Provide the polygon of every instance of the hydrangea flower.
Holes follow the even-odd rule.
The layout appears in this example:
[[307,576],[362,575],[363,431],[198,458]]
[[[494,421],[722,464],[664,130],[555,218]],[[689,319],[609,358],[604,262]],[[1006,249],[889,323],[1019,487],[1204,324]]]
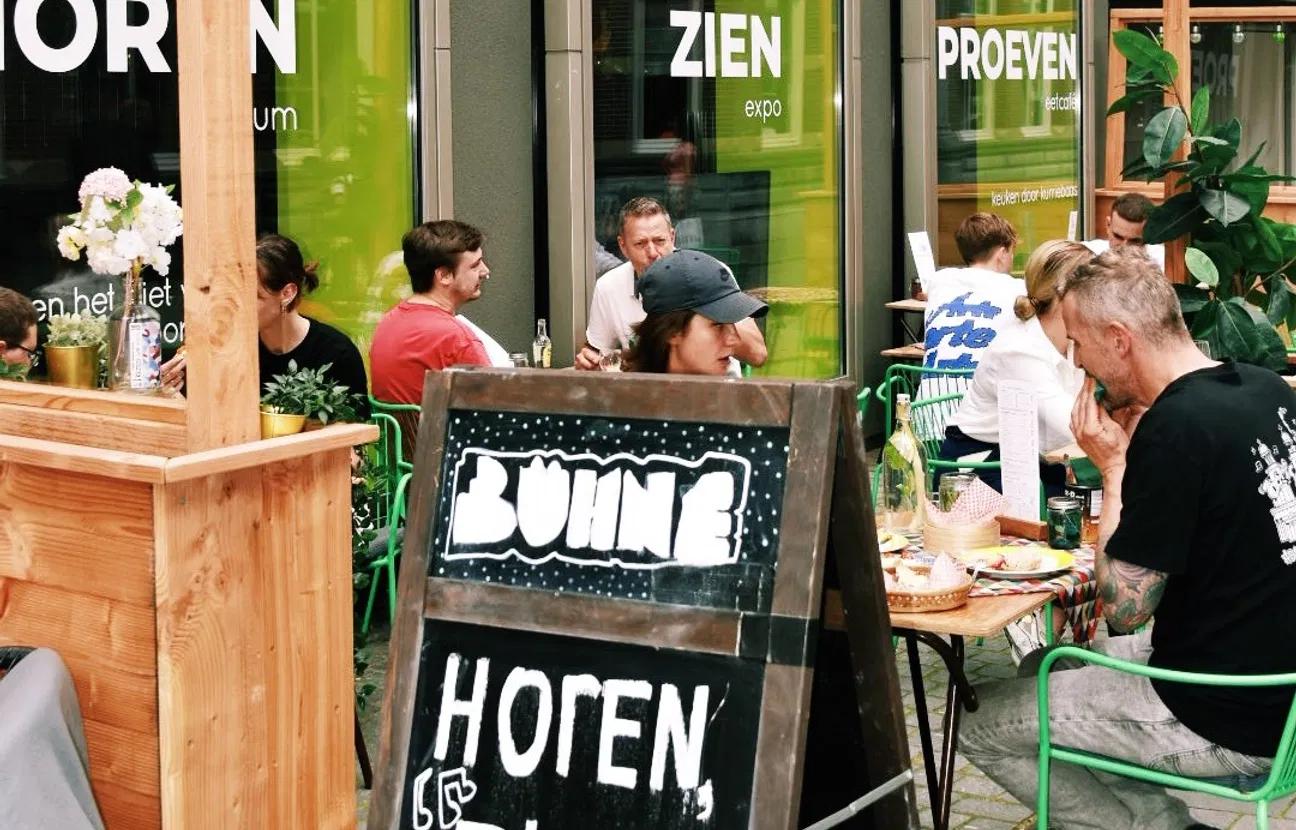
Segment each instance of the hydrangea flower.
[[182,211],[169,194],[171,188],[131,181],[117,168],[103,168],[88,175],[82,183],[79,193],[82,210],[70,217],[71,223],[60,230],[57,237],[59,251],[66,259],[77,260],[83,251],[87,262],[95,272],[105,274],[123,274],[136,268],[151,267],[160,275],[168,274],[171,257],[166,250],[183,232]]

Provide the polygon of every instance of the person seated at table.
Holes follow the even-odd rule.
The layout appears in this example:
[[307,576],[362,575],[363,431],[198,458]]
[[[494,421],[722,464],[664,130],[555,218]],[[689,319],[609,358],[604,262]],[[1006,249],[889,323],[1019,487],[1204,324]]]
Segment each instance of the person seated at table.
[[31,301],[23,295],[9,288],[0,287],[0,359],[9,367],[19,367],[19,372],[36,365],[38,337],[37,330],[37,312]]
[[[675,251],[675,229],[666,208],[655,199],[642,196],[631,199],[621,208],[618,244],[627,261],[609,270],[597,279],[590,308],[585,343],[576,355],[574,367],[581,370],[598,370],[602,352],[628,349],[633,327],[645,318],[646,310],[641,300],[641,280],[648,267],[660,258]],[[730,374],[741,376],[740,361],[756,367],[764,365],[768,355],[763,333],[754,320],[743,320],[737,326],[739,342],[728,370]]]
[[[954,239],[967,267],[940,269],[926,281],[927,309],[925,315],[924,366],[931,368],[972,370],[976,368],[982,355],[1011,317],[1014,301],[1026,291],[1023,281],[1012,276],[1011,271],[1018,239],[1015,229],[1006,219],[992,213],[974,213],[959,223]],[[930,397],[947,388],[932,377],[920,381],[919,398]]]
[[[1094,257],[1082,243],[1056,240],[1043,243],[1031,255],[1026,266],[1026,294],[1016,298],[1013,307],[1016,320],[1005,325],[991,345],[984,351],[960,406],[947,428],[939,457],[944,459],[975,458],[993,461],[1000,458],[999,387],[1004,381],[1025,382],[1035,391],[1038,414],[1040,450],[1047,451],[1073,443],[1069,416],[1084,375],[1068,358],[1069,341],[1057,297],[1057,285],[1078,267]],[[1041,465],[1041,475],[1047,494],[1059,495],[1065,482],[1065,468],[1060,465]],[[1002,489],[1000,471],[996,469],[977,470],[982,479],[996,489]]]
[[413,294],[387,312],[376,327],[370,351],[374,398],[388,403],[421,404],[425,372],[458,365],[491,366],[491,361],[476,333],[456,316],[462,306],[479,298],[490,273],[483,254],[484,233],[472,226],[454,219],[423,223],[407,232],[402,241],[403,255]]
[[[263,391],[276,375],[286,374],[292,361],[298,369],[319,369],[327,364],[327,376],[334,384],[347,387],[354,399],[357,416],[365,420],[369,414],[367,378],[360,352],[346,334],[331,326],[301,314],[298,309],[303,297],[318,287],[317,264],[306,262],[297,243],[288,237],[266,232],[259,237],[256,244],[258,285],[256,294],[257,308],[259,381]],[[161,367],[163,387],[178,389],[183,385],[187,364],[181,352]]]
[[705,253],[681,250],[658,259],[647,268],[638,282],[646,317],[633,327],[637,339],[627,352],[626,363],[630,371],[684,374],[727,375],[731,361],[741,341],[736,325],[768,313],[768,305],[741,291],[728,266]]
[[[1195,348],[1170,282],[1143,252],[1115,249],[1078,268],[1060,287],[1062,313],[1077,363],[1088,375],[1073,407],[1071,431],[1103,476],[1104,495],[1095,558],[1096,581],[1109,629],[1132,632],[1157,617],[1151,630],[1097,642],[1094,651],[1156,667],[1206,673],[1250,675],[1296,671],[1291,643],[1296,637],[1296,495],[1296,393],[1271,371],[1230,361],[1214,362]],[[1093,665],[1059,671],[1050,678],[1051,737],[1059,744],[1198,778],[1254,776],[1268,771],[1292,701],[1292,688],[1233,688],[1162,682]],[[980,708],[965,715],[960,740],[967,759],[1027,806],[1036,803],[1038,752],[1036,681],[1032,675],[979,689]],[[1188,827],[1193,822],[1183,802],[1152,784],[1053,762],[1050,826],[1153,830]],[[1105,385],[1108,409],[1095,400],[1095,380]]]
[[1164,270],[1165,260],[1165,246],[1160,244],[1145,245],[1144,234],[1148,216],[1154,205],[1150,199],[1140,193],[1126,193],[1115,199],[1106,221],[1106,233],[1104,238],[1087,240],[1082,243],[1097,255],[1125,245],[1141,248]]

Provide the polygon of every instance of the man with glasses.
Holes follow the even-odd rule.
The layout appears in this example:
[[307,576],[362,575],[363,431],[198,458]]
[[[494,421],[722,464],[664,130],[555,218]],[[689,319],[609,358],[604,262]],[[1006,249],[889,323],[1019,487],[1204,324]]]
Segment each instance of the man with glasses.
[[26,297],[11,289],[0,287],[0,361],[11,366],[15,365],[31,368],[38,364],[37,344],[37,314],[34,306]]

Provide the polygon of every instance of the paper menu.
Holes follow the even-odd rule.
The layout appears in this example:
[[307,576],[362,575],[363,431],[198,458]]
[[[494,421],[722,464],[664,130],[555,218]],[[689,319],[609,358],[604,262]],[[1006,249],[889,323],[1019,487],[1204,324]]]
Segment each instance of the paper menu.
[[1068,221],[1068,227],[1066,239],[1069,241],[1076,241],[1078,228],[1078,211],[1074,210],[1069,212]]
[[1019,381],[1003,380],[998,385],[999,426],[1002,484],[1005,503],[1004,515],[1031,521],[1039,521],[1041,513],[1040,496],[1038,406],[1034,391],[1029,384]]
[[907,233],[908,239],[916,270],[920,282],[925,286],[929,284],[929,277],[933,276],[936,272],[934,257],[929,238],[925,230]]

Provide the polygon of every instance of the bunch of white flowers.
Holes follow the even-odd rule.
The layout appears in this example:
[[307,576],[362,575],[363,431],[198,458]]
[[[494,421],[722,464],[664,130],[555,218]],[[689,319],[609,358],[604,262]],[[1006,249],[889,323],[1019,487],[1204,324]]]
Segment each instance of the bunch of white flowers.
[[63,256],[71,260],[78,260],[83,249],[91,269],[97,273],[114,275],[149,266],[160,275],[168,275],[171,256],[166,250],[182,233],[182,210],[170,196],[173,186],[162,186],[133,182],[118,168],[102,168],[87,175],[79,190],[81,212],[69,216],[71,222],[58,232],[58,247]]

